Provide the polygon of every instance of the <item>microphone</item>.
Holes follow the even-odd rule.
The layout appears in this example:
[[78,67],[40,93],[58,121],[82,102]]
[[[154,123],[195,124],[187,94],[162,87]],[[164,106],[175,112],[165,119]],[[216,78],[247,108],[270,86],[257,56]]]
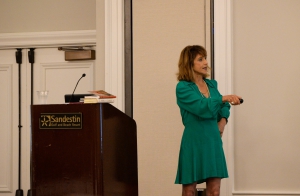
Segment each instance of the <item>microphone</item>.
[[78,81],[74,89],[70,99],[69,102],[70,103],[73,98],[74,94],[75,91],[79,82],[82,78],[86,76],[86,75],[84,72]]

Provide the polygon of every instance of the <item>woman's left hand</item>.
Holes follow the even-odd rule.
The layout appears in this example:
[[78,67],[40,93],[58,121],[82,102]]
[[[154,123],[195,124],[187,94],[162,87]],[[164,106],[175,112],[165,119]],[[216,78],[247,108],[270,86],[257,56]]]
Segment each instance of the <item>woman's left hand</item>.
[[222,137],[225,127],[226,123],[226,120],[224,118],[220,118],[222,119],[218,122],[218,125],[221,137]]

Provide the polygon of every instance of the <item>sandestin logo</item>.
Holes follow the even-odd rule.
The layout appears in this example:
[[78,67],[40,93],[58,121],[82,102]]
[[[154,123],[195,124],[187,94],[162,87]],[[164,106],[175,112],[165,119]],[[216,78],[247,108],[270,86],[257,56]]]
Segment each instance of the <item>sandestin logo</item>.
[[48,126],[48,123],[51,122],[51,116],[49,115],[44,115],[40,116],[43,118],[41,120],[42,126]]

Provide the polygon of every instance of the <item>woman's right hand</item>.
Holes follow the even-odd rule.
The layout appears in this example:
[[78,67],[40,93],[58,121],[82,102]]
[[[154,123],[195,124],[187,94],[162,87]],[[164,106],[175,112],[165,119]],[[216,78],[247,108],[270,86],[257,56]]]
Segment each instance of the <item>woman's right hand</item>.
[[226,95],[222,97],[222,101],[224,102],[228,102],[232,105],[239,105],[240,103],[240,99],[243,99],[239,96],[235,95]]

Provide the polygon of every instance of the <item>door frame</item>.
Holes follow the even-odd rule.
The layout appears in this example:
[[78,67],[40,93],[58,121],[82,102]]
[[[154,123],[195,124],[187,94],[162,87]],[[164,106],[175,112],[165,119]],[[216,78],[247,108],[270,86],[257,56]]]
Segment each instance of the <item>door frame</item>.
[[[232,61],[233,63],[232,52],[232,0],[214,0],[214,73],[215,78],[218,82],[218,88],[222,94],[233,94],[233,80],[232,74],[233,70]],[[226,156],[229,173],[230,178],[222,181],[221,193],[229,196],[234,194],[234,134],[234,111],[231,111],[231,117],[226,127],[226,131],[222,138],[223,142],[223,145]]]

